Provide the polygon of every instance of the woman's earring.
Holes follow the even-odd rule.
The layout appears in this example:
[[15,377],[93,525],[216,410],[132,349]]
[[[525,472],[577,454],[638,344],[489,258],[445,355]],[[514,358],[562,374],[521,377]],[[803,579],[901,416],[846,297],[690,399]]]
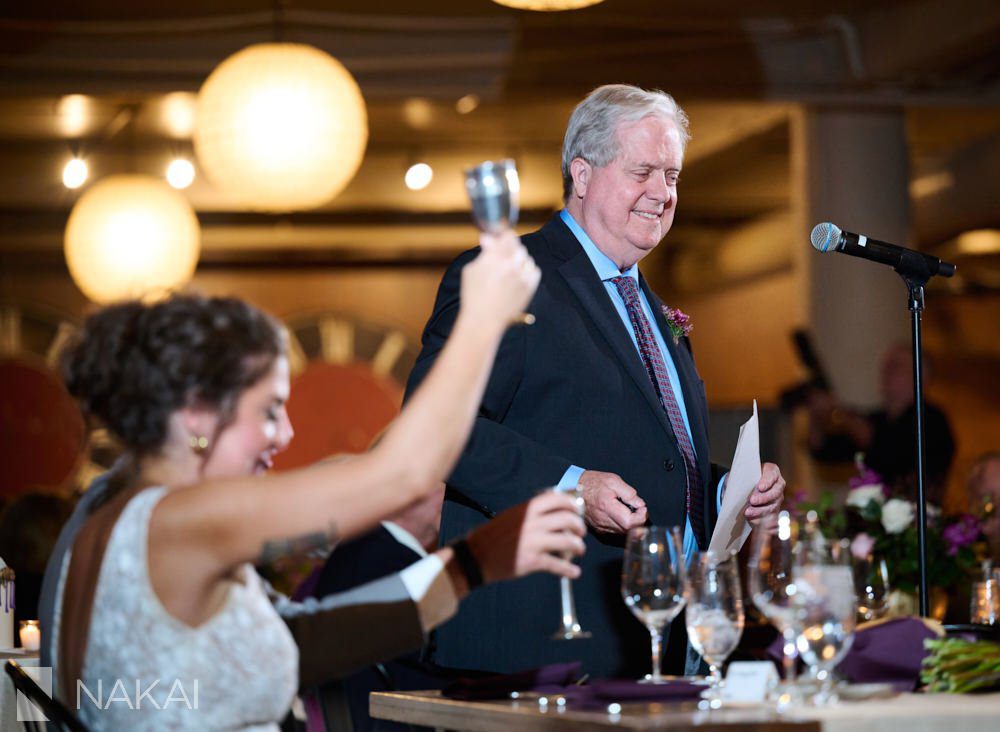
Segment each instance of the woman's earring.
[[189,438],[189,443],[192,450],[195,454],[200,455],[204,454],[207,451],[209,443],[208,438],[204,436],[191,435]]

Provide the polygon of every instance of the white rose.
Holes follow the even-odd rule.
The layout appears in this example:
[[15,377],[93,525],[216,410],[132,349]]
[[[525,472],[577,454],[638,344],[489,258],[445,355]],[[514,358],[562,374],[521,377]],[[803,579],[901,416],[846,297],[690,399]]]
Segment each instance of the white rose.
[[846,502],[848,506],[856,507],[863,510],[871,500],[881,505],[885,502],[885,498],[881,484],[870,484],[860,486],[851,490],[847,495]]
[[914,516],[914,505],[907,501],[900,499],[890,499],[883,506],[882,511],[881,522],[887,533],[892,534],[897,534],[902,532],[913,522]]

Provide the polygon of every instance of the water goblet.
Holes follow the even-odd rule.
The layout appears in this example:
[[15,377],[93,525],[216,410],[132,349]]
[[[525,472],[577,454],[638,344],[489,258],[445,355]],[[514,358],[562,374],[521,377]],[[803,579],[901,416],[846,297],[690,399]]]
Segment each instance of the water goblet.
[[800,694],[796,685],[797,667],[797,635],[794,605],[796,590],[793,574],[798,535],[798,526],[787,510],[763,517],[753,531],[750,558],[748,564],[748,588],[754,605],[777,628],[783,639],[782,663],[784,682],[778,697],[778,709],[782,710],[800,701]]
[[864,622],[879,619],[888,612],[889,598],[891,590],[887,564],[884,558],[871,551],[862,556],[852,554],[852,567],[855,593],[857,597],[857,622]]
[[[551,636],[555,640],[566,640],[590,638],[591,633],[582,629],[577,617],[572,589],[571,580],[566,577],[560,577],[561,627]],[[584,511],[584,501],[581,488],[577,485],[548,488],[547,491],[556,492],[568,495],[572,498],[578,513],[582,518]],[[566,559],[570,558],[567,554]]]
[[685,570],[681,535],[679,527],[644,526],[631,529],[628,533],[623,562],[621,591],[624,601],[636,618],[645,625],[651,636],[651,672],[639,683],[665,684],[661,672],[662,637],[664,628],[674,620],[684,606]]
[[687,608],[686,623],[689,640],[694,648],[709,666],[710,672],[709,679],[710,687],[705,695],[713,709],[721,706],[721,688],[723,684],[721,666],[738,645],[743,630],[745,619],[737,559],[732,556],[725,556],[709,551],[694,552],[691,559],[685,595]]
[[[496,235],[514,227],[517,223],[519,212],[519,180],[514,160],[504,159],[497,161],[486,161],[465,171],[465,181],[467,193],[471,204],[473,221],[479,229],[485,233]],[[512,324],[532,325],[536,320],[532,313],[523,313],[513,319]]]
[[797,647],[812,676],[820,682],[820,689],[812,701],[819,707],[836,701],[837,697],[833,690],[833,669],[850,649],[856,624],[857,607],[848,540],[834,541],[826,540],[817,532],[799,547],[794,572],[796,590],[794,603],[797,629]]
[[514,161],[509,159],[495,161],[486,161],[465,171],[465,184],[472,208],[472,217],[477,227],[485,233],[498,234],[517,225],[519,210],[519,179]]

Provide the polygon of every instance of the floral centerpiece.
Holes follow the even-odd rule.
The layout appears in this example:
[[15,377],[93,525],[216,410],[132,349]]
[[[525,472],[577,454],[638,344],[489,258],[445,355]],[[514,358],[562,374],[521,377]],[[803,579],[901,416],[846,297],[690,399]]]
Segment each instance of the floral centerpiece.
[[[912,501],[891,497],[880,475],[859,463],[859,474],[849,481],[850,488],[843,506],[836,505],[833,493],[826,490],[816,502],[799,502],[795,507],[797,512],[815,511],[822,533],[831,538],[850,537],[852,554],[861,559],[871,554],[886,559],[891,587],[911,594],[917,590],[919,581],[917,509]],[[927,504],[928,525],[926,533],[928,586],[949,589],[969,580],[985,553],[980,519],[972,515],[943,516],[939,508]]]

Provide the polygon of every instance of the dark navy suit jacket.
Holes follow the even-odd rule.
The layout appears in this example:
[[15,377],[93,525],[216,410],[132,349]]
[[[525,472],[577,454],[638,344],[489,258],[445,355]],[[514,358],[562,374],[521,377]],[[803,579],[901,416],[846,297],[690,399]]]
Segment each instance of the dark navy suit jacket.
[[[448,482],[440,535],[443,544],[465,533],[498,512],[532,497],[540,488],[556,484],[570,465],[618,474],[645,499],[651,523],[683,526],[685,519],[685,472],[683,458],[665,413],[633,342],[587,255],[557,214],[541,229],[522,240],[542,272],[541,284],[528,309],[538,318],[533,326],[511,328],[503,339],[470,440]],[[482,588],[464,602],[457,616],[437,630],[438,660],[442,665],[510,672],[557,661],[583,659],[585,671],[597,676],[636,675],[649,671],[649,632],[628,612],[619,593],[623,537],[588,534],[582,577],[573,583],[580,622],[594,637],[570,642],[549,640],[559,621],[558,579],[546,574]],[[706,535],[710,535],[717,517],[715,494],[718,470],[709,463],[707,399],[686,341],[675,344],[661,313],[661,303],[640,276],[640,281],[679,374],[704,489]],[[475,248],[459,256],[443,276],[433,313],[423,334],[423,348],[408,382],[408,395],[421,383],[453,328],[458,309],[461,268],[477,255]]]

